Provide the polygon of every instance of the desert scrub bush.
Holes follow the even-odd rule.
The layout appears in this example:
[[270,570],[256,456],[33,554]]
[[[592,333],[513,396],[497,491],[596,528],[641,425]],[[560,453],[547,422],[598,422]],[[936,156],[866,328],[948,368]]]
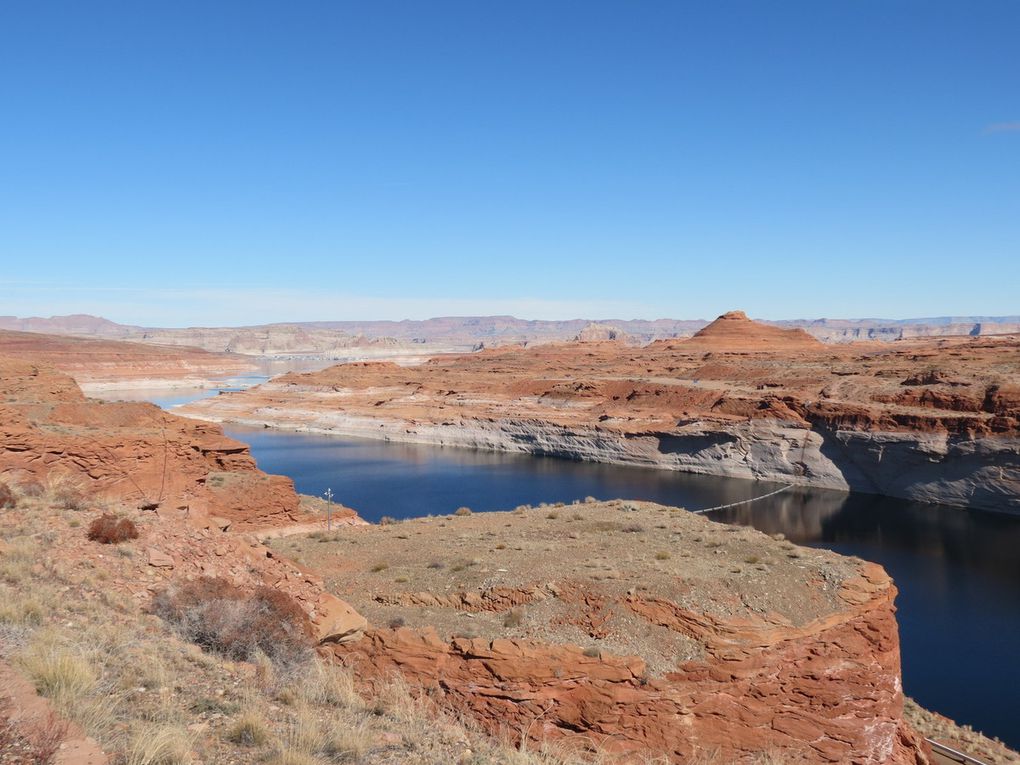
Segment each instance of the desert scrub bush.
[[0,509],[11,508],[15,508],[18,502],[18,498],[12,489],[7,484],[0,482]]
[[87,534],[88,539],[103,544],[118,544],[122,542],[139,538],[137,527],[130,519],[107,513],[93,520],[89,527]]
[[208,650],[230,659],[251,661],[260,651],[276,665],[291,666],[302,663],[310,657],[312,627],[306,614],[291,597],[280,591],[267,587],[258,587],[248,593],[224,578],[203,577],[168,588],[157,594],[153,601],[152,610],[173,627],[184,638]]
[[457,509],[454,514],[456,516],[467,516],[472,514],[472,510],[469,507],[463,506]]
[[503,622],[504,627],[510,628],[520,626],[524,620],[524,615],[522,611],[518,609],[515,609],[508,612],[505,616]]
[[655,554],[655,560],[663,561],[667,560],[671,558],[671,553],[667,551],[660,551]]

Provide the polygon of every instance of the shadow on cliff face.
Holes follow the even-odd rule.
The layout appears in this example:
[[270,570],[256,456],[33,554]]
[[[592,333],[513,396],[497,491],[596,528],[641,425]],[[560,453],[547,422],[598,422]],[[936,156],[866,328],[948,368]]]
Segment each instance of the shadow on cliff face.
[[852,491],[886,495],[924,501],[941,501],[962,506],[1007,512],[1020,510],[1020,458],[1015,445],[1007,440],[973,439],[935,434],[912,437],[908,434],[837,430],[823,423],[815,422],[812,430],[823,438],[819,453],[836,467]]

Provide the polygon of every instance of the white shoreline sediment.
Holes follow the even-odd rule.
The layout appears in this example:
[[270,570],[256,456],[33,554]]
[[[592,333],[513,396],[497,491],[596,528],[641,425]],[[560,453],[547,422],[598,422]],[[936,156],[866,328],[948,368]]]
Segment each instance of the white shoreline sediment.
[[885,495],[918,501],[1020,514],[1020,439],[995,437],[956,440],[944,434],[806,430],[801,424],[776,420],[755,420],[733,424],[706,422],[686,425],[673,431],[628,433],[594,427],[569,428],[530,420],[462,420],[439,424],[289,408],[259,407],[250,412],[230,411],[234,402],[205,399],[174,410],[183,415],[216,422],[308,433],[550,456],[608,464],[627,465]]

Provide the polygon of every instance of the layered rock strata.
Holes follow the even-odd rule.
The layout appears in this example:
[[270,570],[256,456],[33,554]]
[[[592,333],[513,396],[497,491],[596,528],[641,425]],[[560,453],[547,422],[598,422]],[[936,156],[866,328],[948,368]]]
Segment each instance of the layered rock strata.
[[0,330],[0,355],[9,355],[23,360],[49,364],[75,378],[79,384],[99,389],[122,386],[145,387],[202,385],[214,380],[252,373],[258,368],[251,360],[241,356],[210,352],[192,347],[171,348],[139,343],[68,337],[27,332]]
[[291,479],[260,472],[246,445],[225,436],[219,427],[171,415],[149,403],[106,403],[86,398],[71,378],[45,365],[0,356],[0,480],[14,484],[65,483],[65,492],[89,499],[106,497],[157,510],[217,516],[240,530],[279,526],[306,520],[301,513]]
[[1020,337],[936,340],[899,344],[822,345],[801,330],[764,326],[736,312],[722,317],[689,340],[665,341],[634,349],[617,342],[589,342],[531,348],[491,349],[467,356],[439,358],[413,369],[384,364],[347,364],[309,374],[284,376],[256,388],[189,404],[182,412],[208,419],[395,440],[522,452],[876,493],[929,502],[1020,512]]

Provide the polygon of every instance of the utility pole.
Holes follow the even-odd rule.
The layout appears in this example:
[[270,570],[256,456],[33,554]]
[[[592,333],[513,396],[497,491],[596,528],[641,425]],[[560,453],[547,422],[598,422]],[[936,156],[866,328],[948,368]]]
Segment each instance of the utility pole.
[[327,488],[324,496],[327,500],[327,531],[331,531],[331,506],[333,495],[331,488]]

